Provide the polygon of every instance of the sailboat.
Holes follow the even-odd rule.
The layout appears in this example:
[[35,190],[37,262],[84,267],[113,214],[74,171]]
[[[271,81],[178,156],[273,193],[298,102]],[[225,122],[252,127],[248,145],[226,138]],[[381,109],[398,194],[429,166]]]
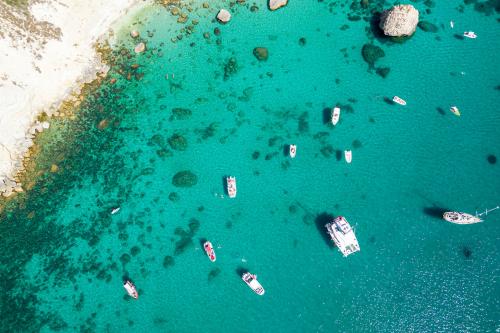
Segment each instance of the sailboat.
[[484,220],[480,217],[484,215],[487,216],[488,212],[489,213],[500,208],[500,206],[498,206],[491,209],[487,209],[483,212],[478,214],[477,211],[475,215],[470,214],[461,212],[444,212],[443,217],[446,221],[457,224],[473,224],[481,222]]

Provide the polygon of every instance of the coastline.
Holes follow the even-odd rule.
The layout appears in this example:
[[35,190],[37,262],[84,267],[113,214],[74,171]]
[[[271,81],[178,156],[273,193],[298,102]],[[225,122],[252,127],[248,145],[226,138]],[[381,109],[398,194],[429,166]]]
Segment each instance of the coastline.
[[[65,101],[77,106],[79,102],[78,95],[85,83],[89,83],[106,74],[109,68],[102,62],[96,47],[97,43],[111,37],[114,31],[120,29],[125,15],[130,17],[148,5],[152,4],[152,0],[118,0],[110,1],[98,0],[82,3],[66,0],[58,3],[36,3],[31,5],[28,12],[0,3],[0,23],[3,33],[0,37],[0,63],[9,64],[0,68],[0,99],[2,103],[2,110],[0,114],[0,194],[7,198],[14,193],[24,191],[15,174],[23,171],[23,160],[31,147],[36,133],[49,128],[50,122],[38,120],[41,115],[59,116],[58,110]],[[30,36],[26,36],[22,25],[27,23],[31,25]]]

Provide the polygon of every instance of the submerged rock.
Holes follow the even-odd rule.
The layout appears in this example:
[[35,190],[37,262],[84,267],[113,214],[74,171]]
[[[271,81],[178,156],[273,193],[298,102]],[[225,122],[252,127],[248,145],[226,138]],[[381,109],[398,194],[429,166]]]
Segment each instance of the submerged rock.
[[438,32],[438,27],[432,23],[427,21],[421,21],[418,23],[418,27],[424,31],[426,32],[430,32],[434,33]]
[[274,10],[273,11],[277,9],[287,5],[288,1],[289,0],[269,0],[269,3],[268,3],[270,10]]
[[186,171],[181,171],[175,174],[172,180],[172,184],[177,187],[191,187],[197,184],[197,176],[189,170],[184,170]]
[[224,66],[224,80],[230,79],[229,78],[230,76],[236,74],[238,70],[238,65],[236,59],[233,57],[232,57],[228,59]]
[[385,35],[393,37],[397,37],[410,36],[415,32],[419,19],[419,14],[418,10],[411,5],[396,5],[389,9],[382,12],[379,26],[383,31]]
[[253,51],[254,56],[260,61],[266,61],[268,58],[268,52],[267,48],[263,47],[255,47]]
[[190,109],[184,108],[173,108],[172,111],[172,115],[170,118],[170,120],[183,120],[187,119],[192,115],[192,111]]
[[385,53],[382,48],[372,44],[364,44],[362,48],[362,54],[363,58],[370,66],[370,68],[372,68],[377,60],[380,58],[385,56]]
[[168,140],[169,143],[172,148],[172,149],[177,150],[183,151],[187,149],[188,145],[187,141],[182,135],[175,133],[177,134],[173,134]]
[[217,17],[217,19],[222,23],[226,23],[230,21],[231,17],[231,15],[227,10],[223,9],[222,9],[218,12]]

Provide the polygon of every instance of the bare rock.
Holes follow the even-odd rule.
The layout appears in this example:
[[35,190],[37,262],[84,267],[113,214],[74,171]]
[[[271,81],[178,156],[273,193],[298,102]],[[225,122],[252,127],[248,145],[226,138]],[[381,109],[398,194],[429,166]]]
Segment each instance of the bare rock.
[[134,49],[135,53],[141,53],[145,51],[146,45],[142,42],[138,44],[137,44],[135,48]]
[[140,34],[139,33],[137,30],[133,30],[130,32],[130,36],[133,38],[135,38],[139,37]]
[[274,11],[275,10],[282,7],[286,6],[288,2],[288,0],[269,0],[269,6],[270,10]]
[[396,5],[389,9],[382,12],[379,26],[383,31],[385,35],[393,37],[397,37],[410,36],[415,32],[419,19],[419,14],[418,10],[411,5]]
[[217,19],[222,23],[226,23],[230,21],[231,17],[231,15],[227,10],[223,9],[222,9],[218,12],[217,17]]

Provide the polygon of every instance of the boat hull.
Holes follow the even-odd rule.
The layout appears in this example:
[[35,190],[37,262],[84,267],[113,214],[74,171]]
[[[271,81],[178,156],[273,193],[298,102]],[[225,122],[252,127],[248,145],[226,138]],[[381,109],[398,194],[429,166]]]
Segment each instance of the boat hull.
[[229,197],[231,198],[235,198],[237,193],[236,180],[236,178],[231,176],[229,178],[228,176],[226,180],[227,186],[227,192]]
[[291,158],[295,158],[296,154],[296,145],[290,145],[289,150],[289,154]]
[[126,280],[123,285],[126,290],[128,294],[128,295],[135,299],[138,299],[138,293],[134,284],[130,281]]
[[403,106],[406,106],[406,101],[401,98],[397,96],[394,96],[392,100],[396,103]]
[[257,294],[261,296],[264,295],[265,291],[261,284],[257,281],[257,276],[252,274],[248,272],[247,272],[242,275],[242,280]]
[[350,150],[346,150],[345,152],[344,150],[345,159],[347,163],[351,163],[352,161],[352,151]]
[[211,242],[207,241],[208,242],[205,242],[203,246],[205,251],[207,255],[210,260],[210,261],[214,262],[216,261],[216,257],[215,252],[213,248],[213,246]]
[[446,212],[443,214],[443,218],[447,221],[456,224],[473,224],[478,223],[483,221],[478,217],[470,214],[459,212]]
[[334,126],[339,122],[340,114],[340,108],[338,107],[334,107],[333,111],[332,109],[331,121]]

